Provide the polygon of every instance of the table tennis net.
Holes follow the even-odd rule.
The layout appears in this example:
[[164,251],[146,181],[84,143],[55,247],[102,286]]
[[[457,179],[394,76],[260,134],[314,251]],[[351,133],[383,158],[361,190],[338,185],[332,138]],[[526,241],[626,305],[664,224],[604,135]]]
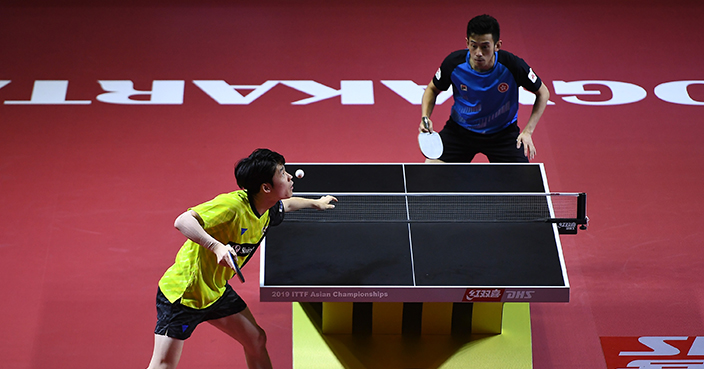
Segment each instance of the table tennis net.
[[[335,204],[335,208],[325,211],[306,209],[286,214],[286,221],[313,222],[505,222],[542,221],[587,218],[584,214],[586,201],[585,194],[571,193],[529,193],[511,194],[501,193],[495,194],[463,193],[456,194],[332,194],[339,200]],[[301,197],[318,198],[321,194],[312,196],[305,195]]]

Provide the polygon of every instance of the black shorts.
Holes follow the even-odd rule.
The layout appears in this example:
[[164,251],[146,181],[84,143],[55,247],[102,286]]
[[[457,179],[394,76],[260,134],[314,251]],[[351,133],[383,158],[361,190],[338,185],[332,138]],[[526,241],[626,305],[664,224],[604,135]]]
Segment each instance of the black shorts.
[[158,288],[156,300],[157,316],[157,322],[155,330],[155,334],[162,335],[177,339],[184,340],[190,337],[197,325],[205,321],[217,319],[236,314],[244,310],[247,306],[243,299],[227,284],[225,292],[217,301],[207,308],[201,309],[195,309],[184,306],[180,304],[180,299],[173,303],[170,302]]
[[524,155],[524,147],[516,148],[516,140],[520,132],[518,125],[514,123],[503,130],[493,134],[481,134],[470,131],[462,127],[451,119],[446,122],[445,126],[439,133],[442,139],[444,148],[442,156],[438,159],[447,162],[471,162],[477,153],[481,153],[487,156],[491,163],[529,162],[528,158]]

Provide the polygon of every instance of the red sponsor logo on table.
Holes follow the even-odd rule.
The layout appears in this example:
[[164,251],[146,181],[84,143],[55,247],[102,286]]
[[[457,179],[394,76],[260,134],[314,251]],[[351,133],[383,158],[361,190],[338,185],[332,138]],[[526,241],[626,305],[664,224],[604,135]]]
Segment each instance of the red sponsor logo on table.
[[463,297],[463,302],[500,302],[504,293],[504,289],[467,289]]

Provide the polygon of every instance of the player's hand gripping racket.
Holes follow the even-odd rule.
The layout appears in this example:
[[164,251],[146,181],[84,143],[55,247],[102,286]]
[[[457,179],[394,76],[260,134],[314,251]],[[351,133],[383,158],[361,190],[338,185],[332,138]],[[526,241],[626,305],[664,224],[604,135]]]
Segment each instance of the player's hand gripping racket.
[[243,284],[245,281],[244,277],[238,265],[235,261],[236,258],[233,258],[233,257],[232,253],[228,251],[228,253],[227,254],[230,260],[230,261],[234,267],[234,269],[238,278]]
[[[443,151],[443,144],[440,136],[436,131],[430,132],[423,132],[419,133],[418,138],[419,146],[422,153],[425,157],[432,160],[437,159],[442,155]],[[422,120],[424,127],[429,131],[429,120],[427,117],[423,117]]]

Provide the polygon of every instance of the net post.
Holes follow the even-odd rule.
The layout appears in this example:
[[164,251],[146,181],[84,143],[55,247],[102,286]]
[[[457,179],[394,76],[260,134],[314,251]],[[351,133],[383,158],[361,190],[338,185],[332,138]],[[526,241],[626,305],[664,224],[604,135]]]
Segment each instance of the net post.
[[587,220],[586,209],[586,193],[579,193],[577,203],[577,218],[582,221],[583,221],[582,225],[579,228],[583,230],[586,229]]

